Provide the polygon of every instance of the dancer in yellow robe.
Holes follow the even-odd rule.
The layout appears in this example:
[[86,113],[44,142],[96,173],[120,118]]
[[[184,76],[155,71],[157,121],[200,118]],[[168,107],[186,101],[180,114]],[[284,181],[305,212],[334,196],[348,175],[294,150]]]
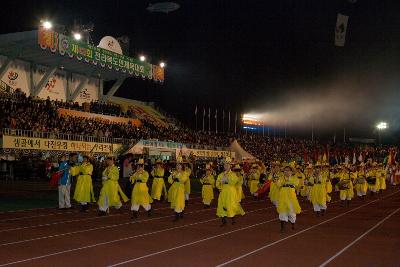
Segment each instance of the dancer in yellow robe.
[[212,174],[212,170],[210,165],[206,164],[206,173],[200,180],[200,181],[202,185],[202,196],[204,207],[205,208],[209,208],[213,199],[214,199],[214,193],[213,189],[215,188],[215,179],[213,175]]
[[268,177],[268,180],[270,180],[270,188],[269,197],[271,202],[276,206],[278,205],[279,193],[279,188],[277,185],[278,181],[282,176],[282,174],[280,170],[280,163],[278,162],[273,162],[271,171]]
[[103,171],[102,180],[102,187],[99,198],[98,202],[99,210],[99,216],[105,216],[109,210],[109,207],[113,207],[116,209],[120,209],[122,205],[121,203],[120,196],[121,196],[124,202],[127,202],[129,199],[123,192],[118,182],[119,176],[119,170],[114,164],[114,159],[110,156],[106,161],[107,168]]
[[231,158],[227,157],[224,163],[224,172],[219,174],[216,182],[216,186],[220,191],[219,197],[218,199],[217,216],[221,218],[222,222],[221,226],[225,226],[227,222],[226,223],[226,218],[232,218],[232,224],[235,224],[235,215],[244,215],[245,213],[240,204],[238,198],[236,188],[238,181],[236,174],[231,170]]
[[380,184],[379,185],[380,179],[377,179],[376,175],[377,171],[377,163],[375,162],[371,165],[367,167],[366,176],[367,181],[368,185],[368,189],[372,195],[378,192],[379,192]]
[[302,197],[306,197],[309,201],[310,199],[310,193],[314,183],[313,172],[313,166],[312,164],[308,164],[304,172],[305,177],[304,180],[304,185],[300,193],[300,194]]
[[134,186],[132,191],[131,204],[132,218],[135,219],[138,217],[138,212],[141,205],[147,212],[148,216],[151,216],[151,207],[152,199],[149,194],[148,189],[147,183],[149,176],[148,172],[144,168],[144,159],[139,159],[137,164],[137,168],[136,172],[131,175],[130,180]]
[[248,184],[250,192],[254,197],[256,195],[254,194],[258,191],[258,187],[260,178],[260,170],[258,165],[256,164],[252,164],[252,166],[248,175]]
[[299,184],[299,180],[296,175],[292,175],[292,171],[293,171],[290,165],[285,166],[282,178],[278,180],[277,185],[280,189],[279,192],[279,196],[277,210],[279,217],[281,228],[281,232],[285,232],[285,222],[290,222],[292,226],[292,229],[294,229],[296,220],[296,215],[301,213],[301,209],[297,197],[296,192],[296,188]]
[[310,193],[310,199],[313,205],[314,211],[315,211],[317,216],[324,215],[327,208],[327,203],[326,205],[327,199],[326,182],[326,178],[321,171],[321,166],[318,162],[315,166],[314,172],[313,177],[314,175],[314,183]]
[[367,193],[368,187],[367,181],[366,180],[365,167],[364,163],[361,163],[358,167],[357,171],[357,175],[354,183],[357,196],[364,200]]
[[167,195],[166,186],[164,180],[164,176],[165,170],[164,172],[163,164],[161,160],[157,160],[155,168],[151,171],[151,174],[153,178],[151,192],[151,199],[160,201],[161,199],[162,194],[166,200]]
[[383,164],[381,163],[380,162],[377,166],[376,177],[379,181],[379,192],[383,192],[381,191],[386,190],[386,171],[383,167]]
[[236,186],[237,195],[239,200],[240,203],[242,199],[245,199],[245,196],[243,190],[243,177],[242,170],[239,164],[236,164],[233,170],[238,178],[238,182]]
[[178,157],[176,166],[176,170],[172,172],[168,179],[168,181],[171,185],[168,192],[168,200],[171,204],[170,207],[175,211],[175,217],[174,221],[178,221],[179,219],[183,218],[183,214],[185,206],[185,184],[189,178],[188,176],[188,172],[185,171],[182,162],[182,158]]
[[350,169],[346,166],[345,165],[339,173],[340,177],[340,180],[338,184],[338,187],[340,191],[340,199],[342,202],[342,206],[345,207],[349,207],[350,203],[350,202],[354,196],[354,192],[352,180],[350,174]]
[[72,168],[76,168],[79,174],[76,185],[74,195],[75,200],[80,203],[81,207],[81,212],[88,212],[88,202],[96,202],[94,195],[91,174],[92,176],[93,170],[93,166],[90,162],[88,156],[83,156],[83,161],[81,165]]
[[298,180],[298,185],[296,187],[296,194],[299,195],[301,191],[304,186],[305,175],[304,174],[302,170],[300,165],[298,165],[297,167],[296,165],[296,170],[294,174],[294,175]]

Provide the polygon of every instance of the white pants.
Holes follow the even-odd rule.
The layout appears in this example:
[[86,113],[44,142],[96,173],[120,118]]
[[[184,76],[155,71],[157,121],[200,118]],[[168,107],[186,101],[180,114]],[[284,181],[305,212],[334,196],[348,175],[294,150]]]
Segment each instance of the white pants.
[[326,210],[327,208],[327,206],[325,205],[315,204],[313,205],[314,211],[318,212],[322,210]]
[[357,195],[358,197],[365,196],[367,192],[365,191],[357,191]]
[[173,210],[177,213],[182,213],[184,211],[180,209],[175,209]]
[[276,208],[278,204],[278,201],[273,200],[275,201],[271,201]]
[[296,214],[294,213],[285,213],[283,214],[279,214],[279,220],[282,221],[288,222],[289,220],[291,223],[295,223],[296,221]]
[[151,210],[151,206],[149,203],[148,205],[132,205],[131,207],[131,211],[138,211],[140,207],[141,206],[147,211]]
[[189,199],[189,194],[185,194],[185,200],[188,201]]
[[70,189],[71,185],[70,184],[68,185],[60,185],[58,186],[59,200],[59,208],[69,208],[71,207],[70,198]]
[[[104,201],[101,206],[99,203],[99,210],[102,211],[107,212],[109,208],[108,197],[109,196],[105,196],[104,199]],[[119,204],[114,206],[115,209],[117,209],[121,208],[122,204],[120,202]]]

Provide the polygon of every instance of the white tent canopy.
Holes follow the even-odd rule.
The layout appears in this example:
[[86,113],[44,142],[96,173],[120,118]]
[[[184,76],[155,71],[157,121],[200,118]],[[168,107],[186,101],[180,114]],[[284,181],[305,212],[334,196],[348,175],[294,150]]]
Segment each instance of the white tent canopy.
[[236,160],[240,160],[238,161],[245,160],[255,160],[256,158],[252,155],[243,149],[237,141],[238,140],[234,140],[231,144],[230,147],[230,151],[235,152]]

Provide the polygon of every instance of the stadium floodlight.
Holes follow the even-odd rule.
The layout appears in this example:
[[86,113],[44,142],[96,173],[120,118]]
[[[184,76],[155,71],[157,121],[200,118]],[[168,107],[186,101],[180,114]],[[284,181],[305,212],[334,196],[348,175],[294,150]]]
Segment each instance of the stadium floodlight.
[[42,24],[42,26],[47,30],[51,29],[53,26],[51,22],[46,20],[47,21],[43,21]]
[[83,37],[82,36],[81,34],[77,32],[78,33],[74,33],[73,36],[75,40],[79,40]]
[[163,62],[161,62],[160,65],[161,68],[165,68],[166,64]]
[[379,130],[383,130],[388,128],[388,124],[385,122],[381,122],[377,124],[376,128]]
[[142,55],[139,57],[140,61],[144,62],[146,59],[147,58],[143,55]]

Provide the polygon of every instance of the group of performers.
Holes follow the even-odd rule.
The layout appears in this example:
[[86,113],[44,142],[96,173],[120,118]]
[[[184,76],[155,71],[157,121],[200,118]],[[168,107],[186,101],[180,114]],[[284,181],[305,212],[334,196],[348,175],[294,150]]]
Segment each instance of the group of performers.
[[[226,226],[228,217],[235,225],[235,216],[245,214],[240,202],[245,198],[244,186],[254,198],[259,199],[263,195],[267,195],[272,203],[276,208],[279,217],[281,232],[285,232],[285,224],[290,222],[292,229],[295,229],[296,215],[302,213],[298,198],[311,203],[317,217],[324,216],[331,198],[330,194],[338,192],[343,207],[348,207],[355,194],[363,200],[369,191],[372,195],[386,189],[387,171],[381,163],[371,162],[354,165],[336,165],[332,167],[325,163],[298,165],[294,162],[282,163],[278,161],[272,162],[268,169],[260,162],[252,164],[250,169],[245,172],[239,163],[228,157],[223,160],[223,170],[218,174],[213,161],[204,165],[204,174],[199,180],[202,186],[202,199],[205,209],[210,208],[217,192],[218,196],[216,215],[221,218],[221,226]],[[152,201],[169,201],[171,209],[174,213],[174,221],[178,221],[183,218],[185,208],[188,202],[191,191],[190,179],[192,171],[190,163],[178,157],[174,165],[174,169],[170,170],[168,179],[164,180],[166,170],[161,160],[157,160],[150,174],[145,169],[145,163],[142,158],[137,161],[129,176],[129,181],[132,186],[130,194],[132,219],[138,218],[140,206],[146,211],[148,216],[152,215]],[[68,161],[64,155],[58,168],[61,173],[59,181],[59,205],[61,209],[70,208],[69,192],[71,184],[71,177],[77,177],[77,180],[73,199],[80,203],[82,212],[88,212],[88,203],[95,202],[92,181],[93,166],[90,162],[88,156],[83,156],[81,164],[76,164],[76,154],[72,154]],[[115,165],[114,158],[110,157],[106,159],[106,167],[102,173],[102,185],[97,203],[100,216],[106,216],[111,208],[119,209],[130,199],[119,184],[119,168]],[[149,190],[150,178],[152,183]]]

